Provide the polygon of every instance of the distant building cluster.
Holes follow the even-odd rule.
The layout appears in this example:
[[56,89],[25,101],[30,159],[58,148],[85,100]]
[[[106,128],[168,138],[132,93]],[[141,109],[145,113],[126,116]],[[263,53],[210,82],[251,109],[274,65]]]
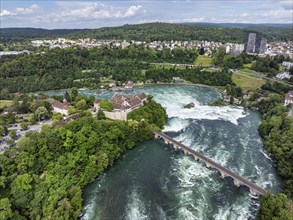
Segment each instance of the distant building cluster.
[[206,41],[173,41],[175,40],[167,41],[154,41],[150,42],[142,41],[138,41],[130,40],[132,41],[120,40],[99,40],[87,38],[85,39],[71,40],[63,38],[59,38],[54,40],[35,40],[31,41],[32,46],[39,47],[43,46],[44,47],[48,47],[49,49],[60,48],[64,48],[62,49],[68,48],[73,46],[77,46],[87,48],[92,48],[104,46],[108,46],[111,48],[121,48],[123,49],[131,45],[144,45],[146,48],[158,50],[179,48],[186,49],[199,49],[203,48],[205,53],[204,54],[205,56],[209,56],[216,50],[220,47],[228,46],[230,48],[231,52],[235,51],[240,54],[244,49],[244,45],[240,44],[228,43],[224,44],[220,42]]
[[194,40],[188,41],[178,41],[174,40],[168,41],[154,41],[150,42],[142,41],[138,41],[130,40],[132,41],[120,40],[99,40],[87,38],[85,39],[71,40],[63,38],[59,38],[54,40],[35,40],[31,41],[32,46],[39,47],[48,47],[49,49],[60,48],[66,48],[74,46],[82,47],[87,48],[92,48],[104,46],[107,46],[111,48],[121,48],[123,49],[128,47],[131,45],[144,45],[146,48],[158,50],[169,49],[181,48],[186,49],[199,49],[203,48],[205,53],[203,54],[206,56],[211,56],[214,51],[221,47],[225,47],[227,54],[234,56],[241,54],[244,51],[250,54],[265,56],[266,55],[273,56],[281,54],[293,59],[293,42],[274,42],[268,43],[267,39],[258,37],[256,33],[249,33],[246,39],[244,44],[230,43],[225,43],[209,41],[198,41]]
[[293,41],[288,41],[290,42],[272,42],[268,44],[268,46],[266,54],[272,56],[279,55],[283,55],[292,59],[293,59]]
[[31,52],[27,50],[22,50],[24,51],[0,51],[0,56],[7,55],[15,55],[26,54],[30,54]]
[[232,56],[236,56],[241,54],[244,50],[244,44],[237,44],[227,43],[226,46],[226,54],[228,54]]
[[[258,55],[263,56],[269,55],[270,56],[280,55],[281,54],[292,59],[293,59],[293,42],[274,42],[268,43],[267,39],[259,37],[256,33],[248,33],[247,37],[244,44],[230,43],[225,43],[209,41],[199,41],[195,40],[185,41],[178,41],[174,40],[166,41],[154,41],[150,42],[142,41],[128,40],[100,40],[88,38],[83,39],[73,40],[63,38],[59,38],[51,40],[35,40],[31,41],[31,45],[35,47],[46,47],[50,49],[58,48],[65,49],[70,47],[93,48],[98,48],[104,46],[111,48],[121,48],[123,49],[128,47],[131,45],[142,45],[147,48],[157,50],[169,49],[172,50],[176,48],[189,49],[204,50],[204,56],[211,56],[214,51],[218,50],[219,47],[223,47],[226,49],[226,53],[232,56],[236,56],[240,54],[245,51],[250,54]],[[11,51],[7,52],[0,52],[0,56],[3,55],[12,55],[26,53],[30,53],[30,51]]]
[[106,45],[115,48],[120,48],[124,49],[132,44],[137,45],[145,45],[145,47],[152,49],[162,50],[167,48],[172,49],[176,48],[195,49],[199,49],[203,47],[206,53],[210,53],[214,50],[221,46],[225,46],[221,42],[197,41],[154,41],[150,42],[142,41],[138,41],[130,40],[132,41],[120,40],[99,40],[87,38],[85,39],[71,40],[63,38],[60,38],[52,40],[35,40],[31,41],[32,46],[39,47],[43,46],[51,49],[56,48],[66,48],[74,46],[86,47],[87,48],[100,47]]
[[245,48],[244,48],[246,53],[248,53],[265,54],[265,53],[267,50],[267,39],[263,38],[258,38],[256,33],[249,33],[247,36],[245,44]]

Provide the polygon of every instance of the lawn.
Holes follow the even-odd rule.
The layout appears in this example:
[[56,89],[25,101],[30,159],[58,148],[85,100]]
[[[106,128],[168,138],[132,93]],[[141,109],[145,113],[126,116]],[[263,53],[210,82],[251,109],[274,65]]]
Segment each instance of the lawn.
[[202,55],[199,55],[195,61],[195,65],[199,66],[208,67],[212,65],[212,58],[210,57],[206,57]]
[[252,64],[253,63],[247,63],[249,64],[244,64],[243,67],[246,68],[251,68]]
[[0,108],[12,106],[10,105],[13,105],[13,101],[9,100],[0,100]]
[[238,72],[233,74],[232,77],[233,82],[238,86],[240,86],[245,92],[249,90],[251,90],[253,91],[259,88],[264,84],[265,84],[265,80],[250,75],[244,72],[240,71]]

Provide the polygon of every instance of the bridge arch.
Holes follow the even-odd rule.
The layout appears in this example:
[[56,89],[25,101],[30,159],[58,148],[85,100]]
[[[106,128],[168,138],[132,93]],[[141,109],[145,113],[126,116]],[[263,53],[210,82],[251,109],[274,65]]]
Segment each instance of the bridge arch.
[[163,139],[164,143],[169,145],[170,143],[174,149],[174,150],[178,150],[182,151],[186,155],[192,156],[196,161],[202,161],[204,162],[206,167],[209,168],[217,170],[220,174],[220,176],[223,180],[226,177],[231,177],[233,180],[234,185],[238,187],[242,187],[243,186],[248,188],[250,192],[251,195],[255,196],[264,195],[268,193],[268,192],[263,189],[259,187],[255,184],[237,174],[217,163],[207,157],[204,156],[190,148],[180,143],[163,133],[155,131],[153,131],[155,138],[159,138]]

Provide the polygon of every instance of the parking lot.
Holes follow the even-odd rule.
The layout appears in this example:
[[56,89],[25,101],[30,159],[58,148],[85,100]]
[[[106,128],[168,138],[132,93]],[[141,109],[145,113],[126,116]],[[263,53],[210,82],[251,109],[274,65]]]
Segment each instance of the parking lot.
[[15,130],[17,139],[16,137],[15,143],[10,146],[6,142],[13,139],[9,136],[9,134],[3,137],[3,138],[0,142],[0,153],[4,153],[4,151],[11,147],[15,146],[18,140],[19,140],[28,132],[40,132],[43,125],[46,124],[50,126],[51,126],[52,121],[51,120],[47,120],[45,121],[40,122],[37,124],[28,126],[28,130],[22,130],[20,126],[20,124],[12,124],[8,129],[10,133],[11,130]]

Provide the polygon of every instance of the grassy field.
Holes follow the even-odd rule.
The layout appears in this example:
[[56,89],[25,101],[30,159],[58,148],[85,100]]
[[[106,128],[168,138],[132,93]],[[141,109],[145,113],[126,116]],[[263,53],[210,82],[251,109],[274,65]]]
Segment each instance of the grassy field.
[[253,90],[251,91],[258,89],[256,88],[260,88],[264,83],[265,85],[265,80],[262,79],[257,77],[252,76],[242,71],[238,71],[238,72],[233,74],[232,77],[233,82],[238,86],[240,86],[243,90],[244,91]]
[[250,64],[244,64],[243,67],[246,68],[251,68],[252,64],[253,63],[248,63]]
[[12,106],[10,105],[13,105],[13,101],[9,100],[0,100],[0,108]]
[[208,67],[212,65],[212,58],[203,56],[204,55],[199,55],[195,61],[195,65],[199,66]]

